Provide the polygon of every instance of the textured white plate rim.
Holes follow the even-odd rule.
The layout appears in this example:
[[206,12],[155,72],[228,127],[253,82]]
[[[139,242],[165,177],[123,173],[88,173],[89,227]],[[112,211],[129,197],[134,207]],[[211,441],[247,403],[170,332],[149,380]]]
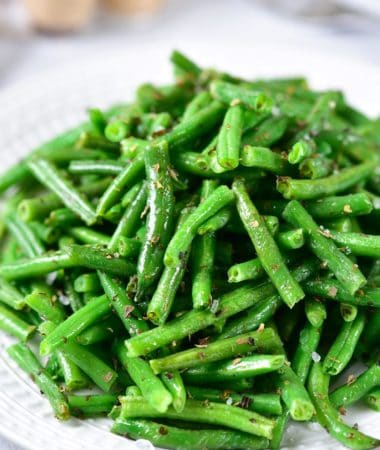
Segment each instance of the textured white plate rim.
[[[136,85],[144,81],[162,82],[169,79],[170,70],[167,58],[171,44],[166,43],[153,49],[137,45],[131,53],[116,49],[81,62],[75,67],[62,66],[42,73],[24,82],[19,82],[0,92],[0,125],[4,145],[0,158],[3,168],[16,160],[39,143],[83,119],[83,108],[87,106],[105,106],[114,102],[130,98]],[[230,67],[237,67],[236,72],[243,75],[270,76],[306,73],[317,88],[337,87],[342,86],[356,105],[373,114],[378,113],[378,101],[373,98],[380,79],[379,71],[373,66],[353,61],[341,56],[323,54],[314,50],[311,54],[294,47],[265,45],[243,46],[208,46],[197,43],[190,43],[182,47],[191,55],[198,56],[201,63],[216,64],[226,70]],[[77,420],[62,424],[52,420],[49,406],[25,374],[18,370],[5,354],[4,349],[12,340],[0,333],[0,432],[19,444],[30,449],[46,448],[72,450],[87,448],[115,448],[142,449],[139,445],[112,435],[106,431],[106,422],[88,421],[83,425]],[[313,423],[302,427],[292,424],[287,434],[284,447],[300,450],[307,447],[329,449],[341,448]],[[375,416],[367,414],[362,422],[367,432],[376,428]],[[366,75],[365,87],[361,82],[360,73]],[[353,415],[347,417],[353,424]],[[127,66],[134,68],[129,72]],[[246,58],[251,53],[253,58]]]

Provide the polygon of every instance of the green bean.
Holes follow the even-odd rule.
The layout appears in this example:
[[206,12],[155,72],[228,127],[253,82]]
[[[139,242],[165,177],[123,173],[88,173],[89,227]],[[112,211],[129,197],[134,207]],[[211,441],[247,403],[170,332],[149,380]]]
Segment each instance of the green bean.
[[161,374],[160,377],[165,386],[172,396],[173,400],[172,401],[172,405],[176,412],[180,412],[184,409],[186,402],[186,390],[183,382],[182,377],[179,371],[175,370],[175,371],[166,372]]
[[147,190],[145,184],[140,185],[139,191],[126,209],[115,230],[108,245],[111,250],[115,250],[121,237],[132,237],[137,230],[141,221],[141,215],[146,207],[147,195]]
[[[166,321],[171,311],[176,294],[184,276],[187,264],[187,255],[185,255],[180,265],[171,267],[165,267],[162,273],[156,289],[149,303],[147,314],[150,321],[157,325],[163,325]],[[177,230],[193,211],[193,207],[187,207],[182,210],[178,221]]]
[[203,402],[192,400],[187,400],[184,410],[180,413],[175,412],[174,408],[169,408],[165,413],[161,413],[156,410],[140,397],[135,398],[127,397],[122,397],[121,402],[122,406],[121,411],[121,417],[125,419],[133,418],[146,417],[154,418],[163,417],[171,419],[177,419],[185,421],[206,423],[223,426],[270,439],[272,435],[273,421],[252,411],[248,411],[243,409],[232,406],[216,403],[209,403],[205,409]]
[[158,278],[162,270],[162,265],[165,249],[169,241],[172,230],[174,201],[169,165],[168,147],[166,142],[162,140],[161,144],[154,145],[145,152],[145,165],[147,173],[148,183],[148,202],[149,212],[147,220],[147,231],[138,260],[137,273],[138,279],[137,298],[141,298],[147,288],[151,286]]
[[377,362],[372,365],[359,376],[357,377],[349,376],[347,383],[333,391],[330,396],[331,403],[336,407],[346,407],[361,399],[365,395],[369,393],[374,388],[380,386],[380,367]]
[[329,279],[324,279],[322,280],[306,281],[303,285],[305,292],[309,295],[315,296],[326,299],[332,300],[357,306],[372,306],[376,308],[380,308],[380,289],[376,288],[366,287],[360,290],[354,295],[349,294],[345,286],[337,281]]
[[30,222],[28,225],[39,239],[44,243],[50,245],[51,245],[57,242],[60,236],[60,230],[57,229],[46,225],[40,222]]
[[362,233],[357,233],[339,232],[330,230],[326,233],[328,233],[335,243],[335,244],[348,250],[348,251],[356,256],[363,256],[378,259],[380,258],[380,237],[375,235],[370,235]]
[[136,238],[129,238],[122,236],[118,238],[117,245],[117,251],[120,255],[121,257],[126,258],[131,258],[131,259],[135,258],[139,255],[141,248],[141,241]]
[[74,160],[70,162],[68,169],[70,173],[77,174],[88,174],[111,175],[117,175],[121,172],[123,168],[123,164],[117,161],[111,160]]
[[290,164],[298,164],[302,162],[307,158],[311,156],[314,152],[314,148],[313,143],[312,141],[301,140],[301,141],[296,142],[292,147],[288,155],[288,160]]
[[304,232],[302,228],[298,228],[293,230],[285,231],[278,233],[275,239],[278,245],[281,249],[288,250],[293,250],[301,248],[305,243],[305,236]]
[[375,411],[379,412],[380,410],[380,388],[376,388],[372,390],[371,389],[370,393],[365,396],[364,400],[367,406],[368,406]]
[[24,297],[20,291],[13,285],[4,279],[0,279],[0,301],[6,304],[13,309],[18,310],[22,310],[25,306],[25,301]]
[[344,303],[340,303],[339,308],[340,308],[340,312],[342,317],[345,322],[350,322],[354,321],[357,316],[358,312],[358,307],[354,305]]
[[7,228],[16,240],[26,256],[33,257],[41,255],[44,253],[45,249],[39,238],[34,231],[29,225],[18,218],[16,214],[8,213],[5,218],[5,223]]
[[118,335],[122,330],[122,325],[120,320],[115,316],[111,315],[102,321],[89,326],[83,331],[78,335],[76,337],[74,341],[81,345],[90,345],[112,339],[116,335]]
[[45,356],[51,354],[56,349],[60,347],[69,339],[73,339],[89,326],[102,318],[110,312],[111,305],[105,295],[94,299],[70,316],[56,327],[41,343],[40,350],[41,355]]
[[128,159],[133,159],[135,158],[137,154],[141,154],[145,151],[145,147],[149,145],[148,140],[136,138],[132,136],[121,141],[121,151],[123,156]]
[[256,127],[244,133],[242,139],[243,145],[250,145],[254,147],[270,147],[281,139],[283,135],[284,135],[288,125],[288,119],[284,116],[280,116],[276,117],[270,117],[262,122]]
[[90,121],[95,130],[101,135],[103,135],[106,124],[107,123],[106,118],[104,114],[100,109],[96,108],[89,108],[87,111],[89,118]]
[[330,402],[328,394],[329,384],[329,376],[324,374],[322,370],[321,364],[314,363],[309,377],[308,386],[309,392],[315,407],[318,421],[322,427],[326,429],[329,434],[344,445],[349,448],[357,450],[364,450],[374,448],[379,445],[379,441],[363,434],[353,427],[350,427],[341,421],[338,411],[334,409]]
[[31,325],[23,320],[10,309],[4,305],[0,304],[0,329],[11,335],[16,338],[22,341],[27,341],[34,332],[36,328],[34,325]]
[[231,209],[227,207],[220,210],[213,216],[201,225],[198,230],[198,234],[203,235],[217,231],[222,228],[227,224],[230,219],[231,215]]
[[[50,194],[43,195],[37,198],[26,199],[21,201],[18,208],[18,215],[23,221],[28,222],[35,220],[39,220],[49,215],[52,211],[62,207],[63,204],[60,198],[54,194],[48,193]],[[109,179],[104,179],[95,184],[87,186],[87,188],[81,187],[81,192],[87,195],[96,195],[104,189],[106,188],[109,183]],[[79,220],[78,215],[74,216]],[[71,210],[67,209],[73,214]]]
[[[131,356],[137,356],[147,354],[156,349],[181,339],[214,324],[219,320],[224,320],[263,301],[276,294],[274,286],[269,282],[265,282],[258,285],[249,285],[234,290],[221,296],[216,317],[212,312],[205,310],[194,310],[187,313],[162,326],[149,331],[126,341],[127,348]],[[308,278],[316,269],[316,262],[312,259],[300,265],[293,273],[294,278],[300,282]]]
[[96,215],[101,217],[113,206],[121,199],[126,188],[131,187],[142,178],[144,170],[144,164],[143,155],[137,155],[136,158],[127,165],[112,182],[99,200],[96,210]]
[[70,392],[82,389],[87,388],[89,384],[89,380],[85,374],[80,370],[78,366],[69,359],[61,351],[57,351],[56,355],[60,368],[62,372],[65,383],[65,390]]
[[74,277],[71,275],[67,276],[67,274],[64,278],[63,282],[64,290],[64,294],[67,299],[70,306],[73,312],[75,312],[81,308],[84,304],[83,299],[75,290],[73,284]]
[[198,138],[206,134],[219,124],[224,115],[225,109],[221,103],[214,101],[194,115],[186,120],[173,127],[173,129],[160,138],[155,139],[159,142],[163,140],[167,141],[169,148],[172,153],[176,150],[183,148],[195,141]]
[[172,396],[161,381],[153,372],[148,362],[138,357],[129,357],[123,342],[119,341],[116,347],[116,352],[119,359],[128,372],[134,382],[140,389],[144,398],[152,408],[160,413],[165,413],[173,400]]
[[167,111],[173,112],[173,109],[186,104],[192,94],[189,84],[163,86],[157,87],[149,83],[146,83],[139,86],[136,91],[136,97],[138,105],[144,112],[152,112],[157,113]]
[[62,420],[67,420],[69,417],[69,407],[65,398],[59,388],[48,374],[42,367],[36,357],[29,348],[25,344],[20,343],[10,346],[7,351],[9,356],[18,364],[20,368],[33,377],[33,379],[39,388],[46,396],[53,410],[56,417]]
[[[87,131],[92,127],[87,123],[83,123],[78,126],[62,133],[33,150],[30,157],[39,156],[48,156],[53,150],[57,153],[64,153],[65,150],[73,146],[83,131]],[[11,186],[21,181],[27,177],[29,173],[26,161],[22,161],[9,169],[3,174],[2,173],[0,188],[1,193]],[[109,109],[104,113],[107,118],[125,109],[125,105],[115,105]]]
[[231,104],[242,103],[243,105],[256,111],[265,112],[270,111],[273,105],[273,100],[263,92],[250,90],[227,82],[219,81],[214,81],[210,83],[210,92],[213,97],[218,100],[229,105]]
[[23,279],[42,275],[62,269],[67,268],[80,266],[92,269],[102,270],[112,275],[119,276],[131,275],[135,272],[135,268],[133,264],[125,260],[118,258],[114,255],[100,249],[76,245],[65,247],[63,252],[58,252],[44,256],[23,260],[10,264],[4,265],[0,267],[0,277],[10,280]]
[[211,103],[212,99],[212,98],[209,92],[205,91],[201,91],[196,95],[194,97],[188,104],[182,116],[182,121],[186,121],[187,120],[195,114],[197,113]]
[[129,334],[134,335],[146,331],[148,328],[147,324],[143,319],[137,308],[133,304],[133,302],[129,299],[125,290],[117,280],[106,274],[98,271],[98,276],[108,300],[116,312]]
[[186,56],[182,53],[176,50],[173,50],[170,56],[170,60],[175,66],[179,68],[184,72],[191,75],[198,77],[201,73],[201,69],[199,68],[197,64],[192,61]]
[[365,325],[366,320],[365,315],[361,310],[354,321],[350,322],[345,322],[342,326],[337,337],[331,346],[324,360],[323,367],[324,372],[330,375],[337,375],[343,371],[350,361],[353,355],[356,346]]
[[276,419],[275,424],[273,431],[273,437],[270,443],[269,449],[273,450],[278,450],[280,449],[283,436],[287,424],[289,419],[289,412],[285,407],[285,411]]
[[258,413],[268,415],[280,415],[282,412],[282,407],[279,394],[266,393],[262,394],[251,394],[249,393],[239,394],[226,390],[217,390],[208,388],[188,386],[187,390],[189,398],[197,400],[217,402],[218,403],[227,403],[232,402],[233,406],[238,406],[242,408],[258,412]]
[[248,145],[244,145],[243,149],[241,153],[241,165],[248,167],[254,167],[258,168],[274,173],[278,175],[283,175],[288,174],[291,169],[286,159],[281,155],[265,147],[261,147]]
[[200,385],[209,383],[210,379],[216,382],[220,382],[237,379],[248,378],[278,370],[285,363],[285,357],[282,355],[252,355],[254,356],[240,357],[230,361],[225,361],[207,364],[199,367],[194,367],[184,372],[183,376],[185,381],[191,384]]
[[178,450],[203,450],[206,448],[210,450],[216,450],[222,448],[255,450],[267,448],[268,440],[264,438],[254,436],[236,431],[224,430],[210,430],[198,429],[194,430],[190,429],[176,428],[172,426],[158,424],[158,423],[145,420],[130,420],[122,418],[117,418],[111,429],[112,432],[123,436],[127,435],[134,439],[147,439],[156,446],[166,448]]
[[105,137],[110,141],[114,143],[118,143],[123,140],[126,136],[130,134],[130,125],[128,122],[118,119],[114,119],[107,124],[104,131]]
[[[96,149],[103,150],[106,152],[118,153],[121,150],[117,142],[111,142],[111,140],[107,138],[84,131],[86,132],[82,132],[79,138],[76,143],[76,149]],[[107,125],[104,131],[106,131]],[[73,157],[69,159],[74,159]],[[88,157],[84,159],[89,159]]]
[[115,383],[118,377],[118,373],[114,370],[101,359],[98,357],[86,347],[77,344],[73,342],[67,342],[62,345],[61,350],[65,356],[74,362],[97,386],[105,392],[109,392],[112,387]]
[[80,418],[96,416],[101,415],[107,415],[111,410],[118,402],[118,396],[114,394],[100,394],[96,395],[69,395],[67,398],[71,414]]
[[301,331],[299,337],[299,342],[292,360],[292,368],[303,384],[305,384],[313,361],[314,359],[318,358],[317,348],[321,337],[321,328],[313,326],[309,321]]
[[96,215],[88,201],[79,193],[69,181],[62,177],[58,170],[49,161],[41,159],[32,159],[28,161],[28,167],[36,178],[56,195],[58,196],[63,203],[89,225],[96,223]]
[[89,228],[85,227],[73,227],[69,229],[69,234],[77,240],[85,244],[91,244],[105,246],[109,245],[110,237],[104,234]]
[[360,271],[357,266],[353,265],[352,261],[340,252],[333,242],[326,237],[312,218],[299,202],[295,201],[291,201],[284,210],[283,217],[294,226],[302,227],[309,236],[308,243],[309,247],[321,261],[325,261],[330,269],[341,283],[345,286],[349,293],[353,294],[366,283],[366,279]]
[[314,407],[306,390],[299,376],[293,371],[291,367],[285,364],[279,369],[275,378],[275,384],[281,393],[281,397],[289,412],[293,420],[298,421],[306,421],[310,420],[315,412]]
[[308,320],[311,325],[316,328],[320,328],[325,320],[327,316],[327,312],[325,304],[318,300],[313,298],[306,298],[305,303],[305,313]]
[[310,179],[312,180],[321,179],[331,174],[333,170],[334,161],[322,155],[315,155],[315,156],[308,158],[304,160],[300,163],[299,167],[300,177]]
[[262,352],[264,351],[275,352],[278,344],[273,336],[274,334],[272,329],[268,328],[260,332],[252,332],[248,333],[228,339],[224,339],[210,343],[206,348],[193,348],[171,355],[158,359],[154,359],[150,360],[151,367],[155,373],[160,373],[168,370],[188,368],[200,366],[255,350]]
[[200,225],[202,224],[211,217],[219,210],[233,201],[234,196],[232,191],[225,185],[220,186],[205,199],[184,222],[180,228],[175,234],[169,243],[165,253],[164,262],[166,266],[175,266],[179,264],[181,260],[189,251],[191,243],[195,236]]
[[25,302],[29,307],[38,312],[38,313],[44,320],[48,320],[56,323],[60,323],[65,319],[66,315],[65,311],[61,304],[55,295],[52,295],[52,293],[42,289],[36,288],[29,294],[25,298]]
[[372,174],[374,167],[374,163],[370,162],[366,162],[340,171],[339,173],[323,178],[312,180],[299,180],[286,177],[279,178],[277,182],[277,190],[287,199],[309,200],[338,193],[344,191],[370,176]]
[[352,232],[353,224],[353,219],[355,218],[345,217],[341,217],[330,221],[325,221],[322,226],[328,230],[336,231],[338,232],[347,233]]
[[98,292],[101,288],[101,286],[98,278],[96,274],[94,273],[86,273],[77,277],[74,281],[74,287],[75,291],[79,293],[92,292]]
[[49,216],[45,221],[46,224],[54,228],[63,228],[80,225],[80,219],[73,212],[66,208],[60,208],[52,211]]
[[[212,277],[215,254],[216,241],[214,235],[210,233],[201,236],[195,237],[192,253],[192,291],[193,305],[195,309],[208,307],[211,299]],[[201,201],[204,201],[215,189],[217,185],[215,181],[205,180],[202,185],[201,197]]]
[[219,164],[226,169],[230,170],[236,168],[239,164],[240,145],[243,127],[244,117],[244,109],[238,102],[237,104],[231,105],[227,111],[221,128],[218,137],[216,151],[217,159]]
[[273,282],[284,301],[291,307],[305,296],[298,283],[294,280],[285,264],[283,259],[261,216],[259,214],[256,208],[250,200],[243,182],[241,181],[234,181],[233,186],[234,193],[237,197],[237,207],[239,214],[250,237],[263,266],[266,272]]

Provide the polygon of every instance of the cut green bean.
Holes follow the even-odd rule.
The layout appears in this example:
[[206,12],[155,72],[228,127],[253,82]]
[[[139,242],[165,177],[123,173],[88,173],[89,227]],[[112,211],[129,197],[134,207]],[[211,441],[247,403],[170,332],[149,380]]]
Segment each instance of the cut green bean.
[[115,383],[118,377],[118,375],[116,371],[93,353],[87,347],[81,346],[73,342],[67,342],[63,344],[61,351],[71,360],[101,389],[106,392],[109,392],[112,387]]
[[241,165],[248,167],[254,167],[262,169],[273,173],[279,175],[284,175],[289,173],[290,169],[289,165],[287,161],[284,157],[268,148],[255,146],[245,145],[242,150],[241,155]]
[[366,279],[357,266],[354,265],[351,260],[341,253],[335,245],[329,238],[325,236],[323,230],[320,230],[318,226],[312,218],[299,202],[295,201],[291,201],[284,210],[283,217],[294,226],[302,227],[309,236],[308,243],[311,249],[320,260],[326,262],[329,268],[352,295],[366,283]]
[[344,191],[369,177],[374,169],[374,163],[368,162],[353,167],[341,170],[338,174],[324,178],[312,180],[299,180],[286,177],[282,177],[278,179],[277,186],[278,191],[287,199],[308,200],[335,194]]
[[172,396],[161,381],[153,372],[148,362],[138,357],[128,357],[126,348],[121,340],[116,346],[116,351],[119,359],[128,372],[132,379],[140,389],[144,398],[152,408],[160,413],[165,413],[173,400]]
[[106,296],[101,296],[94,299],[70,316],[63,322],[58,325],[41,343],[40,350],[41,355],[49,355],[56,349],[62,346],[68,339],[72,339],[78,335],[89,326],[102,318],[110,312],[111,306]]
[[333,391],[330,396],[331,403],[336,407],[346,407],[361,399],[365,395],[371,391],[374,388],[380,386],[380,367],[377,362],[376,362],[361,374],[360,376],[356,377],[352,376],[348,378],[347,382],[342,386]]
[[96,214],[89,202],[75,189],[69,181],[62,177],[58,170],[49,161],[41,159],[31,159],[28,163],[29,168],[37,179],[55,194],[59,197],[62,202],[70,209],[87,223],[87,225],[93,225],[96,221]]
[[318,345],[321,337],[321,327],[316,327],[310,323],[307,323],[300,333],[299,342],[292,360],[292,368],[303,384],[305,384],[312,364],[314,360],[318,360],[320,356],[317,352]]
[[161,424],[145,420],[130,420],[122,418],[117,418],[112,427],[111,432],[124,436],[127,435],[135,439],[148,439],[153,445],[170,449],[179,450],[203,450],[206,448],[210,450],[217,450],[221,448],[236,449],[258,450],[266,448],[268,444],[268,440],[264,438],[253,436],[249,434],[236,431],[224,430],[185,429]]
[[211,217],[219,210],[233,201],[234,197],[233,192],[225,185],[219,187],[206,198],[194,211],[186,220],[175,234],[169,243],[165,253],[164,261],[166,266],[175,266],[179,264],[184,255],[188,253],[190,245],[196,234],[200,225]]
[[278,345],[278,343],[274,337],[273,329],[268,328],[260,332],[252,332],[239,336],[214,342],[203,348],[193,348],[171,355],[158,359],[154,359],[150,360],[151,367],[155,373],[160,373],[168,370],[188,368],[200,366],[207,364],[211,362],[217,361],[255,350],[259,352],[275,352]]
[[321,426],[326,429],[329,434],[338,441],[347,447],[356,450],[365,450],[375,448],[379,445],[379,441],[360,432],[356,429],[345,424],[341,419],[338,412],[331,404],[328,396],[329,384],[329,376],[324,374],[320,363],[314,363],[309,377],[308,388],[316,410],[317,419]]
[[237,197],[237,206],[239,214],[250,237],[263,266],[266,272],[278,290],[285,303],[291,307],[305,296],[298,283],[294,280],[285,264],[283,259],[261,216],[251,201],[244,185],[243,181],[234,181],[233,186],[234,193]]
[[221,81],[213,81],[210,85],[210,92],[214,98],[228,104],[240,102],[245,106],[257,111],[264,112],[270,111],[272,107],[273,103],[272,101],[264,92],[249,90],[233,84]]
[[67,420],[69,417],[69,407],[65,398],[59,388],[48,374],[42,367],[36,357],[29,348],[29,347],[22,343],[18,343],[8,348],[7,352],[12,359],[18,364],[20,368],[33,377],[35,382],[39,388],[46,396],[53,410],[56,417],[62,420]]
[[278,370],[285,363],[285,357],[282,355],[255,355],[253,356],[243,357],[230,361],[225,361],[203,365],[204,366],[189,368],[183,375],[185,381],[195,385],[199,385],[208,384],[211,379],[216,382],[230,381],[235,379],[248,378],[272,372]]
[[86,417],[90,417],[102,415],[106,415],[111,412],[113,407],[118,404],[118,396],[114,394],[99,394],[97,395],[69,395],[67,399],[71,413],[75,416],[81,418]]
[[131,187],[142,178],[144,170],[144,162],[143,155],[137,155],[136,158],[127,165],[112,182],[99,200],[96,211],[96,216],[104,216],[105,213],[121,199],[126,189]]
[[36,327],[26,322],[18,316],[12,310],[5,306],[0,304],[0,329],[4,331],[14,337],[22,341],[27,341],[34,332]]
[[272,437],[273,421],[252,411],[248,411],[240,408],[216,403],[209,403],[205,409],[203,402],[192,400],[187,400],[185,408],[181,413],[177,413],[173,408],[169,408],[165,413],[161,413],[156,410],[140,397],[135,398],[127,397],[122,397],[121,402],[122,406],[121,411],[121,417],[126,419],[144,417],[156,418],[163,417],[171,419],[176,419],[193,422],[200,422],[224,426],[255,435],[265,437],[269,439]]
[[218,163],[224,168],[230,170],[235,168],[239,165],[240,145],[243,127],[244,115],[244,109],[238,102],[237,104],[231,105],[227,111],[220,131],[218,137],[216,152]]
[[246,393],[240,394],[227,390],[218,390],[202,387],[188,386],[187,390],[189,398],[197,400],[208,401],[231,404],[266,415],[280,415],[282,412],[282,407],[279,394],[254,394]]

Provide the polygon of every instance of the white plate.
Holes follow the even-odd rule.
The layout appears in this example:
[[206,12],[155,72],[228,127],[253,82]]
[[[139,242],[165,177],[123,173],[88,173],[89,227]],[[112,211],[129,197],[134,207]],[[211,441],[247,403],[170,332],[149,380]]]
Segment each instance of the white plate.
[[[1,150],[0,157],[2,170],[16,161],[36,145],[84,119],[84,108],[91,106],[106,106],[116,102],[132,99],[135,86],[144,81],[162,82],[170,80],[170,67],[168,61],[169,45],[163,44],[151,49],[142,46],[127,54],[122,49],[106,54],[98,54],[86,61],[73,61],[71,65],[55,69],[40,75],[26,82],[15,85],[0,93],[0,122]],[[191,44],[184,48],[203,65],[213,65],[246,76],[278,76],[296,74],[306,74],[317,89],[342,87],[355,105],[372,114],[379,113],[379,99],[376,95],[380,84],[380,73],[374,67],[345,58],[281,46],[220,47]],[[66,423],[60,423],[53,418],[48,404],[28,377],[17,368],[6,356],[5,349],[13,340],[0,333],[0,433],[29,449],[75,450],[92,449],[134,449],[149,448],[144,443],[135,443],[113,435],[107,431],[109,424],[108,420],[89,420],[82,422],[74,419]],[[286,434],[283,448],[296,449],[310,448],[327,450],[342,448],[334,441],[316,424],[292,424]],[[362,431],[379,435],[378,415],[358,406],[346,419],[350,423],[358,422]]]

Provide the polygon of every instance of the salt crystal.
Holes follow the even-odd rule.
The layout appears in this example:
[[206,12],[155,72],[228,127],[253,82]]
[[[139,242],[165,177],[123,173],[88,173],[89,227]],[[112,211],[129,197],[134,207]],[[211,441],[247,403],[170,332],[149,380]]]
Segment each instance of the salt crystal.
[[46,277],[46,282],[48,285],[52,285],[55,281],[57,277],[57,272],[53,272],[49,273]]
[[228,397],[226,401],[226,404],[230,406],[233,404],[233,399],[230,397]]
[[321,360],[321,356],[316,352],[312,352],[312,360],[315,362],[319,362]]

